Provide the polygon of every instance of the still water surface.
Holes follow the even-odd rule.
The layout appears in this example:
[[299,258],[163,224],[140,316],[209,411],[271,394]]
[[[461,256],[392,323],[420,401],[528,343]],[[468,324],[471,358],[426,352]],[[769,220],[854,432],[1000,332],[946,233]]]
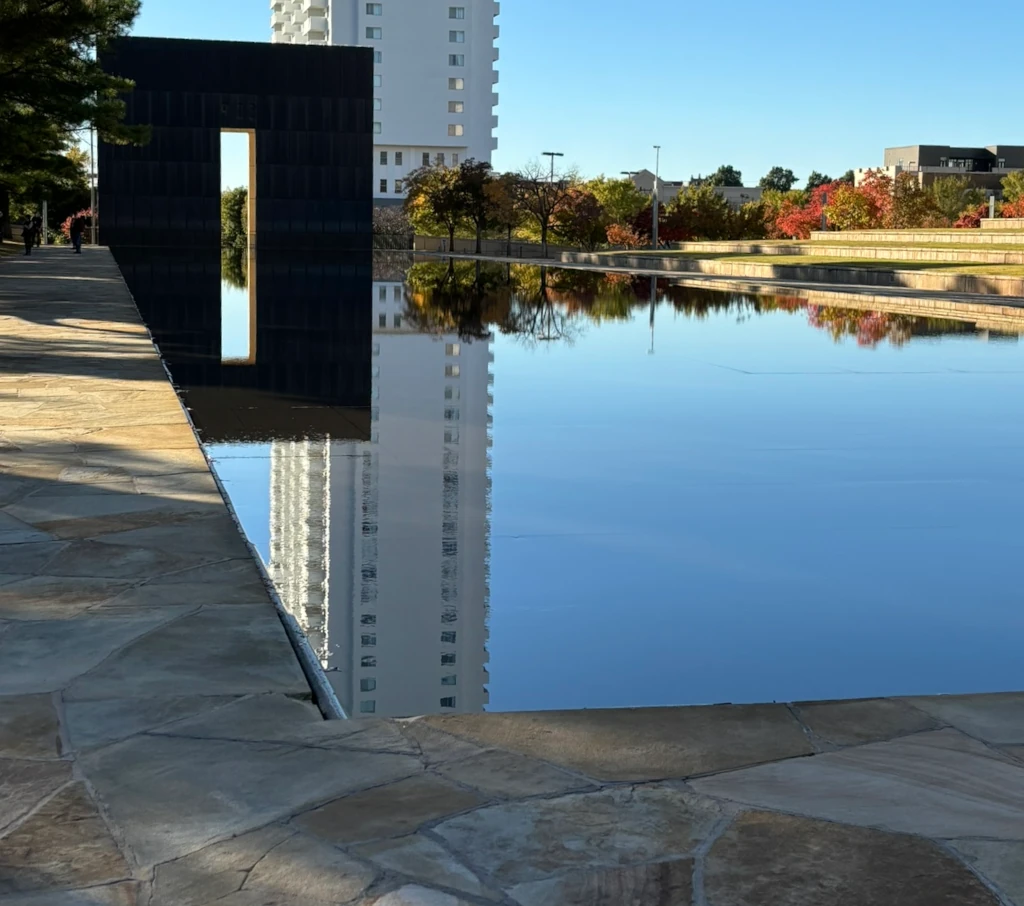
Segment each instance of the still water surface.
[[[372,285],[372,387],[368,407],[352,407],[332,430],[262,429],[207,446],[247,533],[264,558],[284,601],[308,631],[347,710],[353,715],[666,705],[1020,689],[1023,614],[1020,578],[1024,360],[1016,332],[770,297],[758,298],[604,275],[436,264],[378,267]],[[294,395],[282,403],[299,411],[308,404]]]

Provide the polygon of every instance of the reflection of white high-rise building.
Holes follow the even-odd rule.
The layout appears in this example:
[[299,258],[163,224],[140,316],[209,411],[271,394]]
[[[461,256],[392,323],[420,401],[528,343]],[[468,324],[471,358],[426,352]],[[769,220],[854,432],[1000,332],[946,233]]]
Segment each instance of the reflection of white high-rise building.
[[401,283],[374,283],[374,366],[370,441],[276,442],[272,451],[270,571],[283,602],[300,622],[323,661],[340,700],[350,715],[375,714],[390,716],[482,710],[487,701],[486,613],[488,597],[490,343],[421,334],[404,323],[404,289]]

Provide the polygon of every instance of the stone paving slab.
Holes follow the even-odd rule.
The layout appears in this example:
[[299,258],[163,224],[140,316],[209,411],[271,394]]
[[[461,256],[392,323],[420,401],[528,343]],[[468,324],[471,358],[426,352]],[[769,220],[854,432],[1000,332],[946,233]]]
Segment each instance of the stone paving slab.
[[654,906],[1024,906],[1024,694],[832,702],[322,722],[255,567],[248,556],[115,266],[105,251],[45,249],[30,258],[0,260],[0,903],[9,906]]

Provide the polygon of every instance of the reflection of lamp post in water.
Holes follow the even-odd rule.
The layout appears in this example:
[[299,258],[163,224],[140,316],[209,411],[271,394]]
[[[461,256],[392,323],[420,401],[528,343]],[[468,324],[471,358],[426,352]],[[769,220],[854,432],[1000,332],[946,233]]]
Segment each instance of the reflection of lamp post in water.
[[648,355],[653,355],[655,350],[654,342],[655,320],[655,314],[657,290],[657,278],[653,275],[651,278],[649,318],[651,339],[650,349],[648,351]]

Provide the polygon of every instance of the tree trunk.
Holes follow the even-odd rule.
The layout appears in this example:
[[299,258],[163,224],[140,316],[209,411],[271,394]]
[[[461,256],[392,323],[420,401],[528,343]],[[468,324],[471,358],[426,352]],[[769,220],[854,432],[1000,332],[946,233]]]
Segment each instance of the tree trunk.
[[7,239],[12,239],[10,216],[10,196],[7,188],[0,186],[0,238]]
[[542,257],[546,259],[548,256],[547,240],[548,228],[548,223],[544,220],[541,224],[541,233]]

